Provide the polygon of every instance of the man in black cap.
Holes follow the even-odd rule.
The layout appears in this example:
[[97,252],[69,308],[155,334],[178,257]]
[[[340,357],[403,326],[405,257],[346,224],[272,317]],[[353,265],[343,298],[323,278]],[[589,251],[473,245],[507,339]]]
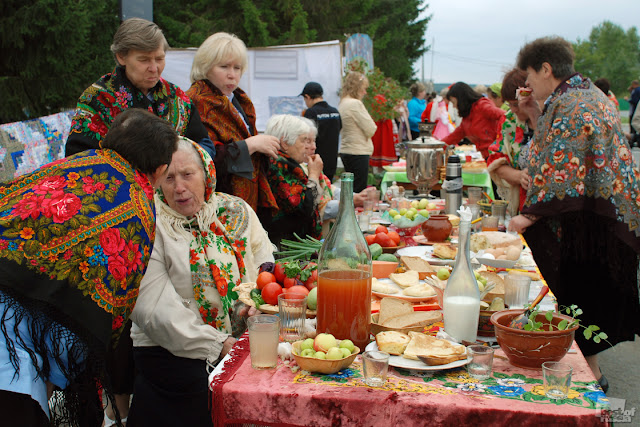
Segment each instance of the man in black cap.
[[330,106],[327,102],[323,100],[323,88],[318,82],[309,82],[305,86],[301,94],[307,107],[303,115],[307,118],[312,120],[316,123],[318,130],[316,142],[316,152],[323,161],[324,165],[323,172],[332,182],[336,171],[338,152],[339,137],[342,124],[339,112],[336,108]]

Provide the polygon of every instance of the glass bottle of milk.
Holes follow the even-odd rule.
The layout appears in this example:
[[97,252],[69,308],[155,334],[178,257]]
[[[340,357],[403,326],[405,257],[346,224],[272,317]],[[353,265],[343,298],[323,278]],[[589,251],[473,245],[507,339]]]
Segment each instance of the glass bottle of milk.
[[476,341],[480,306],[480,293],[470,261],[470,246],[471,212],[459,211],[461,218],[459,229],[459,244],[456,261],[444,292],[443,305],[444,329],[449,335],[458,340]]

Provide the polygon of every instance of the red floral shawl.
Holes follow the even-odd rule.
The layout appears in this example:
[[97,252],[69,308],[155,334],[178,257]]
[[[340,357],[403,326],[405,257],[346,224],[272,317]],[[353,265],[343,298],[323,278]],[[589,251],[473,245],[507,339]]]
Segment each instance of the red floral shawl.
[[[247,179],[234,174],[227,175],[227,162],[232,161],[227,146],[252,136],[243,121],[241,115],[225,95],[220,92],[215,86],[205,80],[199,80],[192,84],[187,93],[197,107],[202,121],[207,129],[210,137],[216,147],[216,155],[215,162],[218,175],[218,190],[234,195],[243,199],[255,210],[259,207],[277,209],[277,204],[266,179],[267,157],[259,152],[251,155],[254,170],[252,179]],[[247,123],[255,134],[256,115],[254,106],[245,92],[238,88],[233,92],[247,118]]]

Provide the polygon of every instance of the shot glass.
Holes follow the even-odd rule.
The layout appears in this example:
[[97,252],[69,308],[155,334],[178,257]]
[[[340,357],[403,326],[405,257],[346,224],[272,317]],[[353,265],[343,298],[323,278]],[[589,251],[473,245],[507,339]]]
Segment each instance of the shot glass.
[[252,368],[257,369],[267,369],[277,367],[278,355],[277,351],[278,347],[280,320],[276,315],[256,315],[249,317],[248,322],[250,353]]
[[482,231],[498,231],[499,218],[494,216],[484,216],[482,219],[481,223]]
[[505,279],[505,304],[508,305],[510,309],[514,309],[524,308],[528,302],[530,289],[531,278],[527,276],[515,274],[508,274]]
[[545,395],[551,399],[565,399],[568,397],[569,389],[571,382],[572,372],[572,368],[569,364],[560,362],[544,362],[542,365],[543,380]]
[[278,305],[280,321],[280,338],[286,342],[292,342],[300,340],[304,337],[306,315],[307,303],[307,297],[299,294],[280,294],[278,297]]
[[386,381],[390,356],[388,353],[379,351],[368,351],[362,354],[364,374],[364,381],[368,386],[375,387],[381,387]]
[[358,215],[358,224],[362,232],[367,232],[371,227],[371,223],[372,211],[366,211],[367,210],[364,211]]
[[492,347],[480,345],[472,345],[467,347],[468,356],[471,360],[467,367],[468,375],[475,379],[484,380],[491,377],[494,352]]
[[375,204],[374,200],[368,199],[367,199],[363,201],[363,207],[364,213],[372,213],[374,209],[375,205]]

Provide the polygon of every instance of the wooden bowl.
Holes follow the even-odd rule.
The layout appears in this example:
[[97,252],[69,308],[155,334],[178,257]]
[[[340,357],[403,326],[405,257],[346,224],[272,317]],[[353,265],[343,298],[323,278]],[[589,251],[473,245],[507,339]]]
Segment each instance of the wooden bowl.
[[406,244],[405,243],[401,241],[400,245],[396,246],[388,247],[382,247],[382,249],[383,253],[394,254],[397,250],[406,246]]
[[379,333],[385,331],[394,331],[406,334],[410,331],[422,333],[426,326],[417,326],[401,328],[396,328],[380,325],[382,324],[377,323],[379,318],[379,313],[375,313],[377,314],[372,314],[372,319],[370,327],[371,334],[375,336]]
[[373,277],[378,278],[376,279],[388,278],[390,274],[394,272],[398,266],[399,262],[395,262],[381,261],[374,260],[372,263],[372,271]]
[[346,358],[333,360],[325,359],[318,359],[310,357],[305,357],[298,355],[301,352],[300,347],[303,341],[297,341],[292,344],[294,358],[301,369],[311,372],[314,372],[326,374],[334,374],[346,368],[351,365],[360,351],[359,347],[355,347],[355,352]]
[[[578,325],[566,330],[543,331],[535,332],[512,328],[508,326],[513,318],[523,313],[523,309],[512,309],[495,312],[491,317],[491,322],[494,326],[495,335],[499,345],[508,358],[510,363],[515,366],[528,369],[540,369],[542,364],[547,361],[558,361],[562,359],[570,348],[574,340],[575,331],[578,329]],[[569,317],[558,313],[554,313],[551,323],[556,325],[563,320],[572,321]],[[536,321],[548,323],[545,319],[545,315],[541,313],[536,317]]]

